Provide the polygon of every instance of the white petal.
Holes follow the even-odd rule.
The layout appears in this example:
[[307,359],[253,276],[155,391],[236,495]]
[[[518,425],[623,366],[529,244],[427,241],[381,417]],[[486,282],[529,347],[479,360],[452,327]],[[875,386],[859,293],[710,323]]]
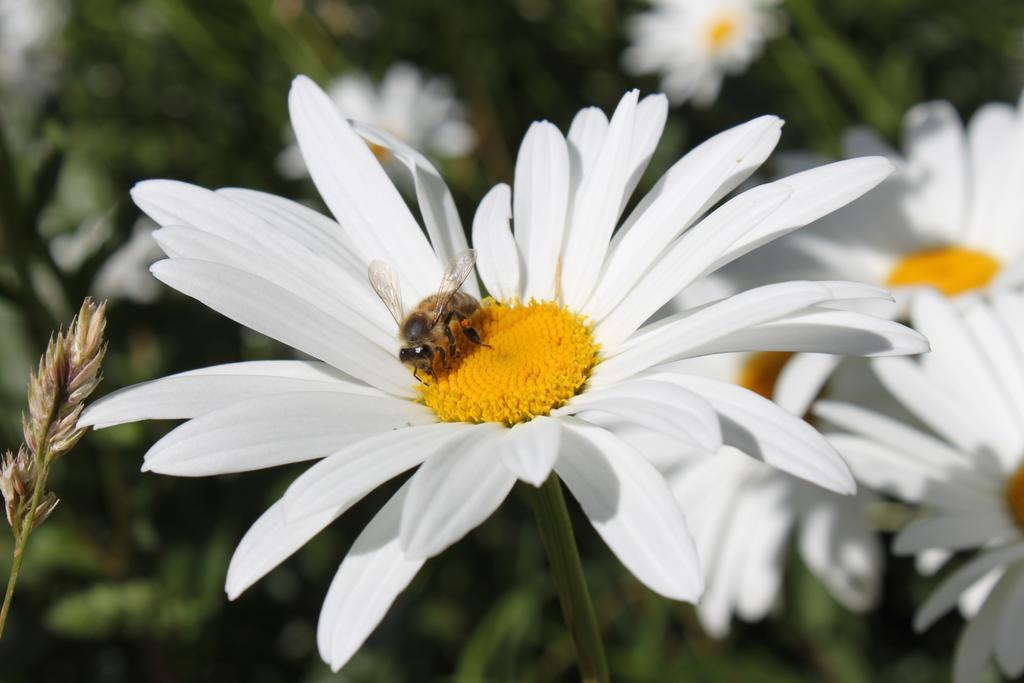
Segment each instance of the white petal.
[[520,278],[520,255],[509,227],[509,221],[511,217],[511,191],[507,184],[498,184],[485,195],[480,204],[474,217],[472,229],[472,240],[478,254],[477,267],[480,277],[491,296],[497,299],[511,300],[519,296]]
[[588,313],[598,319],[605,316],[629,291],[654,260],[674,238],[693,223],[704,210],[734,188],[765,160],[777,141],[782,123],[777,117],[762,117],[720,134],[701,144],[673,165],[630,215],[612,240],[604,272],[587,307]]
[[571,208],[562,261],[561,282],[562,298],[566,305],[575,310],[580,310],[586,302],[600,273],[611,235],[618,219],[629,177],[629,165],[638,101],[638,91],[634,90],[624,95],[611,119],[601,150],[590,172],[583,178]]
[[[225,266],[256,276],[307,302],[329,316],[349,325],[354,331],[353,343],[371,343],[392,352],[396,346],[396,330],[394,322],[378,298],[371,293],[365,271],[359,279],[325,262],[309,258],[283,260],[278,253],[251,250],[245,245],[229,241],[195,228],[167,227],[154,232],[153,237],[168,256],[175,260],[203,261]],[[346,292],[345,296],[338,296],[337,292]]]
[[841,497],[805,486],[800,490],[809,503],[802,515],[798,543],[801,556],[810,569],[824,583],[835,598],[850,610],[861,612],[869,609],[877,602],[881,580],[881,567],[884,555],[880,542],[872,528],[865,509],[865,495]]
[[783,205],[792,192],[787,186],[775,183],[754,188],[728,201],[669,246],[662,255],[639,280],[616,308],[600,321],[597,333],[604,344],[613,346],[627,338],[645,321],[680,291],[706,273],[730,245]]
[[[1019,324],[1020,318],[1012,313],[1001,312],[990,304],[991,298],[963,297],[960,301],[962,318],[977,344],[983,357],[988,360],[990,367],[999,370],[993,374],[1004,393],[1005,404],[1015,416],[1014,422],[1018,425],[1024,424],[1024,349],[1014,340],[1014,334],[1024,330],[1024,325]],[[1017,461],[1011,460],[1008,464],[1012,465]]]
[[583,177],[590,173],[607,136],[609,122],[605,114],[597,107],[588,107],[579,111],[573,119],[567,135],[567,139],[570,162],[570,181],[569,204],[571,206]]
[[439,423],[431,425],[401,428],[360,441],[334,453],[308,469],[290,485],[283,498],[287,520],[291,521],[345,504],[351,504],[382,483],[418,465],[435,453],[439,452],[470,427],[461,423]]
[[984,435],[979,432],[979,426],[960,410],[960,401],[943,391],[933,383],[929,376],[922,371],[919,364],[904,358],[880,358],[872,361],[872,368],[883,386],[911,412],[929,428],[964,452],[973,452],[984,446]]
[[[692,351],[745,328],[785,317],[815,304],[840,299],[866,295],[877,290],[869,287],[858,287],[845,283],[811,282],[785,282],[752,289],[701,308],[686,311],[645,327],[618,348],[609,351],[616,354],[599,364],[592,375],[591,384],[597,386],[623,379],[654,365],[690,356]],[[761,350],[756,347],[742,350]],[[741,349],[720,349],[724,351]]]
[[904,144],[908,161],[903,180],[911,185],[904,193],[906,212],[914,218],[915,223],[928,226],[939,238],[956,244],[962,234],[968,198],[968,160],[963,126],[955,109],[949,102],[938,101],[919,104],[908,111],[904,119]]
[[825,438],[806,422],[756,393],[733,384],[685,374],[666,373],[666,377],[706,399],[719,415],[725,444],[735,447],[752,457],[793,475],[838,493],[851,494],[857,488],[847,465]]
[[929,348],[928,342],[922,334],[898,322],[854,311],[844,311],[814,306],[779,319],[740,329],[688,352],[688,356],[739,351],[782,351],[816,353],[851,356],[881,356],[926,353]]
[[892,551],[898,555],[907,555],[930,549],[938,548],[952,550],[962,550],[980,547],[990,541],[1011,538],[1017,534],[1018,528],[1002,510],[983,510],[972,513],[956,513],[948,515],[930,516],[912,521],[900,531],[893,542]]
[[785,363],[777,379],[773,393],[772,400],[793,414],[800,416],[805,416],[836,367],[841,361],[841,356],[812,353],[797,353]]
[[321,656],[337,672],[353,655],[380,621],[397,596],[411,581],[423,564],[423,560],[406,558],[400,547],[399,528],[401,513],[409,487],[408,481],[381,509],[358,537],[341,564],[332,582],[321,611],[317,632],[318,646]]
[[526,280],[523,287],[523,300],[534,297],[540,300],[551,299],[555,295],[557,270],[565,227],[569,187],[569,155],[564,137],[556,127],[546,121],[532,124],[522,142],[516,162],[513,201],[515,239],[526,268]]
[[299,549],[340,515],[347,507],[340,507],[326,510],[289,523],[284,519],[283,502],[279,500],[272,505],[249,529],[241,540],[232,557],[228,568],[225,589],[229,599],[234,600],[243,592]]
[[[464,230],[452,195],[442,176],[426,157],[388,132],[365,123],[352,122],[353,130],[366,140],[388,150],[408,168],[413,177],[417,198],[431,244],[440,262],[445,263],[468,248]],[[474,277],[466,280],[462,287],[470,294],[479,298],[481,293]]]
[[489,517],[505,499],[517,478],[495,458],[495,447],[503,435],[504,427],[491,423],[483,423],[465,431],[458,442],[428,458],[412,477],[409,492],[402,511],[401,528],[401,544],[406,556],[412,558],[426,558],[434,556],[456,542]]
[[224,196],[260,216],[276,231],[284,234],[298,242],[314,253],[326,256],[355,277],[365,277],[367,260],[359,253],[355,245],[338,223],[314,210],[297,202],[271,194],[248,189],[234,188],[217,189],[217,194]]
[[681,511],[662,476],[637,453],[605,430],[566,419],[564,424],[563,447],[555,466],[556,471],[576,498],[594,527],[626,567],[642,582],[657,593],[673,599],[695,602],[702,591],[702,580],[695,548]]
[[243,401],[193,419],[171,431],[150,448],[146,455],[143,470],[179,476],[204,476],[265,468],[324,456],[357,440],[410,425],[432,424],[437,418],[427,407],[403,399],[328,392],[312,392],[268,395]]
[[1024,447],[1024,431],[1009,407],[1010,401],[998,378],[999,372],[991,364],[962,318],[958,315],[950,302],[935,291],[922,291],[912,302],[911,316],[914,326],[932,341],[932,352],[921,359],[925,371],[941,386],[952,395],[961,398],[961,410],[987,434],[989,448],[999,455],[1007,466],[1014,466]]
[[915,616],[914,627],[919,632],[928,628],[937,620],[956,605],[959,596],[980,578],[994,568],[1011,565],[1024,559],[1024,542],[1019,542],[993,550],[984,551],[946,577],[921,606]]
[[366,396],[384,396],[382,392],[352,379],[324,363],[312,361],[254,361],[216,366],[185,372],[117,390],[90,404],[79,420],[78,427],[95,426],[99,428],[148,419],[184,419],[196,417],[247,399],[284,393],[321,391],[359,394]]
[[1005,606],[1005,600],[1009,591],[1009,583],[1004,580],[997,585],[992,594],[975,617],[968,624],[961,634],[954,654],[953,671],[953,683],[975,683],[985,668],[994,649],[997,631]]
[[557,420],[543,416],[538,416],[528,422],[517,424],[510,428],[497,444],[497,448],[504,466],[521,480],[538,488],[548,478],[559,452],[561,443],[561,429]]
[[1020,159],[1021,116],[1017,110],[1003,103],[990,103],[980,107],[968,123],[968,141],[970,161],[970,177],[972,181],[971,212],[965,237],[966,244],[998,248],[997,254],[1010,244],[999,237],[1005,234],[1014,217],[1014,211],[1009,211],[1019,182]]
[[1004,580],[1008,584],[1003,613],[996,637],[996,657],[1003,671],[1010,677],[1016,677],[1024,673],[1024,647],[1020,647],[1024,640],[1024,567],[1018,566],[1009,572]]
[[352,129],[329,97],[307,77],[299,76],[293,82],[289,97],[289,109],[294,130],[310,175],[327,205],[367,260],[384,259],[398,268],[403,287],[414,299],[435,291],[441,275],[440,265],[424,234],[401,197],[366,144]]
[[258,277],[236,269],[208,262],[187,259],[159,261],[150,268],[153,274],[171,287],[197,299],[211,308],[243,325],[320,359],[349,374],[392,394],[406,396],[413,395],[407,371],[394,356],[378,346],[367,343],[346,344],[345,340],[361,336],[347,324],[323,313],[320,309],[278,286]]
[[778,182],[791,188],[793,193],[781,208],[757,225],[756,229],[745,234],[723,254],[715,266],[717,268],[791,231],[804,226],[850,203],[879,184],[893,172],[894,168],[891,162],[881,157],[864,157],[836,162],[781,178]]
[[914,455],[938,472],[945,468],[970,466],[972,461],[968,455],[957,451],[944,442],[893,418],[851,403],[832,401],[820,401],[814,405],[814,414],[839,427],[889,446],[908,455]]
[[595,412],[606,414],[668,436],[679,444],[680,449],[698,449],[710,454],[716,452],[723,442],[718,418],[711,406],[704,398],[674,383],[671,374],[657,374],[585,392],[576,396],[566,405],[552,412],[553,416],[572,415]]
[[790,531],[792,526],[793,514],[786,504],[784,497],[787,492],[783,486],[766,486],[748,493],[760,498],[758,509],[760,513],[752,529],[753,533],[742,540],[747,545],[741,573],[737,602],[737,614],[746,621],[755,621],[764,617],[775,603],[781,586]]
[[[276,211],[264,208],[265,201],[257,204],[240,200],[229,191],[214,192],[187,183],[165,180],[149,180],[132,187],[131,195],[136,204],[165,228],[153,234],[161,248],[172,258],[195,258],[226,264],[262,277],[318,305],[330,314],[339,309],[344,317],[366,318],[381,329],[390,330],[366,283],[366,270],[355,253],[348,253],[347,260],[332,258],[329,249],[312,248],[309,237],[296,235],[287,225],[282,228]],[[325,296],[328,290],[346,291],[348,295],[342,300]],[[307,226],[307,232],[315,232],[323,225]],[[278,199],[276,205],[286,202]]]
[[621,213],[644,173],[663,132],[668,112],[668,99],[664,94],[658,93],[647,96],[640,100],[637,106],[634,130],[631,143],[632,149],[629,159],[629,173],[619,212]]
[[921,458],[897,448],[883,444],[872,439],[848,434],[828,433],[827,437],[847,462],[858,481],[876,490],[888,493],[908,502],[929,504],[947,509],[967,510],[982,507],[989,507],[995,488],[980,478],[963,468],[955,469],[947,474],[945,466],[937,466],[929,461],[933,452],[925,451],[929,458]]

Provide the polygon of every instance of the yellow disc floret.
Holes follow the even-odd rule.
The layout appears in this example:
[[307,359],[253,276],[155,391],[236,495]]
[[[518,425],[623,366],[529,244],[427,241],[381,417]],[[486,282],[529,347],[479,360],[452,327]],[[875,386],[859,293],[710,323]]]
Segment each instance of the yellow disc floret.
[[708,23],[706,29],[706,38],[709,48],[713,51],[718,51],[724,48],[732,39],[735,35],[739,27],[739,17],[731,12],[725,12],[716,17]]
[[1024,529],[1024,465],[1022,465],[1010,479],[1006,491],[1007,502],[1012,515],[1018,524]]
[[420,387],[422,399],[443,421],[496,422],[510,425],[529,420],[561,406],[578,393],[598,359],[598,348],[593,341],[590,326],[584,319],[552,302],[531,301],[527,304],[485,304],[468,322],[478,331],[485,346],[475,346],[456,331],[458,354],[447,370],[435,362],[436,380],[428,377]]
[[777,381],[782,370],[785,365],[794,354],[790,352],[759,352],[751,355],[747,358],[740,370],[739,376],[736,382],[740,385],[768,399],[772,399]]
[[975,289],[983,287],[999,272],[1000,263],[990,255],[980,251],[954,246],[949,246],[924,250],[908,254],[902,258],[892,271],[887,282],[888,286],[932,286],[947,296],[954,296]]

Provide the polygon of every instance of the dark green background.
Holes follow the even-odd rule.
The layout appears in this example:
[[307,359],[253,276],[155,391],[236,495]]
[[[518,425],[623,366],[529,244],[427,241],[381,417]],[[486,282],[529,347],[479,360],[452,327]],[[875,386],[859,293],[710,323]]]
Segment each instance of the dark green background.
[[[467,225],[478,200],[494,182],[509,181],[517,144],[530,121],[545,117],[565,129],[576,109],[593,103],[609,111],[627,87],[656,90],[656,79],[626,77],[619,66],[624,20],[642,5],[601,0],[489,2],[430,0],[339,1],[75,0],[50,47],[63,61],[55,92],[29,116],[20,115],[17,89],[0,93],[5,150],[0,165],[0,443],[16,448],[27,371],[52,328],[70,316],[103,259],[127,238],[138,215],[127,190],[141,178],[175,178],[209,186],[242,185],[297,198],[316,197],[308,181],[285,181],[274,171],[286,118],[286,94],[293,75],[304,72],[322,84],[352,67],[378,76],[400,58],[453,78],[481,140],[473,156],[443,166]],[[32,539],[7,632],[0,644],[0,681],[324,680],[332,677],[315,652],[315,623],[329,580],[348,545],[395,485],[379,490],[233,604],[222,591],[228,558],[244,531],[302,467],[209,479],[176,479],[138,472],[143,453],[171,425],[147,422],[92,434],[55,469],[51,481],[63,503]],[[868,120],[896,140],[903,110],[922,99],[949,98],[965,116],[987,100],[1016,101],[1024,74],[1024,3],[1012,0],[792,0],[782,6],[789,28],[744,75],[727,79],[719,102],[707,109],[675,107],[642,189],[697,140],[761,113],[777,113],[787,120],[780,149],[834,152],[843,127]],[[849,614],[830,598],[793,556],[780,613],[759,625],[737,624],[732,638],[719,644],[702,634],[690,606],[663,601],[639,585],[611,555],[581,517],[574,518],[616,681],[943,681],[961,622],[949,617],[922,637],[912,634],[910,616],[929,586],[905,561],[890,561],[882,606],[866,618]],[[426,566],[337,681],[573,681],[573,658],[528,506],[516,493],[486,524]],[[109,309],[110,350],[103,391],[182,370],[238,360],[286,357],[288,352],[175,293],[166,292],[148,307],[117,301]],[[59,277],[55,296],[26,281],[26,268],[53,274],[45,239],[109,211],[116,235],[76,275]],[[12,539],[0,532],[0,576],[5,576]]]

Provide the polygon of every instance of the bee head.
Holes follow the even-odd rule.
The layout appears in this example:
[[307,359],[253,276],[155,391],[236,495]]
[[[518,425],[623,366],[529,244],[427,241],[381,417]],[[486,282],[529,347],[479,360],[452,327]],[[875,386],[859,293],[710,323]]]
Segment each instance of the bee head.
[[399,352],[399,359],[404,363],[416,366],[421,366],[429,367],[433,357],[433,349],[428,345],[415,345],[401,348]]

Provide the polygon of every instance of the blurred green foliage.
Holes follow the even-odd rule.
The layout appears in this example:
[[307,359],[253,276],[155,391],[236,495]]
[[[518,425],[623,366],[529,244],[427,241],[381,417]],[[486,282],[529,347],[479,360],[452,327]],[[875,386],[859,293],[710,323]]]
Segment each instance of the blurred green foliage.
[[[656,90],[656,79],[629,79],[619,67],[624,21],[643,6],[640,2],[525,0],[467,3],[438,0],[76,0],[63,4],[67,19],[46,48],[61,60],[50,93],[34,104],[20,102],[16,86],[0,94],[0,225],[0,442],[16,447],[27,372],[50,332],[86,294],[103,261],[128,238],[138,213],[127,196],[132,184],[144,178],[175,178],[213,187],[236,185],[317,201],[309,181],[286,181],[274,171],[287,119],[286,94],[293,75],[304,72],[322,83],[355,67],[378,76],[400,58],[453,79],[480,140],[475,154],[443,166],[465,220],[492,183],[510,180],[515,148],[530,121],[544,117],[565,128],[576,110],[591,103],[609,110],[627,87]],[[184,481],[138,472],[142,454],[170,425],[147,422],[92,434],[55,469],[52,484],[63,500],[58,511],[32,539],[10,623],[0,646],[0,681],[329,680],[332,676],[315,653],[315,618],[331,577],[350,542],[395,486],[375,493],[237,601],[228,605],[221,588],[234,543],[302,468]],[[834,152],[843,127],[867,120],[895,139],[903,110],[921,99],[948,98],[966,115],[988,100],[1016,100],[1024,78],[1024,3],[1010,0],[787,0],[788,29],[745,74],[727,79],[721,99],[710,109],[674,108],[644,186],[697,140],[759,113],[778,113],[788,120],[781,147]],[[912,634],[911,615],[926,587],[906,562],[890,560],[883,605],[869,616],[852,616],[835,603],[793,556],[779,615],[759,625],[736,625],[733,638],[719,643],[702,634],[690,607],[661,600],[636,583],[577,514],[574,520],[613,671],[619,681],[946,681],[958,620],[949,618],[923,636]],[[528,506],[514,495],[487,524],[425,567],[354,660],[334,679],[346,681],[573,681],[573,658]],[[185,369],[247,359],[285,357],[286,351],[181,296],[166,292],[151,306],[116,300],[109,311],[110,352],[103,391]],[[103,215],[111,221],[114,233],[76,272],[61,273],[48,250],[47,240]],[[12,539],[0,532],[0,576],[5,576]]]

